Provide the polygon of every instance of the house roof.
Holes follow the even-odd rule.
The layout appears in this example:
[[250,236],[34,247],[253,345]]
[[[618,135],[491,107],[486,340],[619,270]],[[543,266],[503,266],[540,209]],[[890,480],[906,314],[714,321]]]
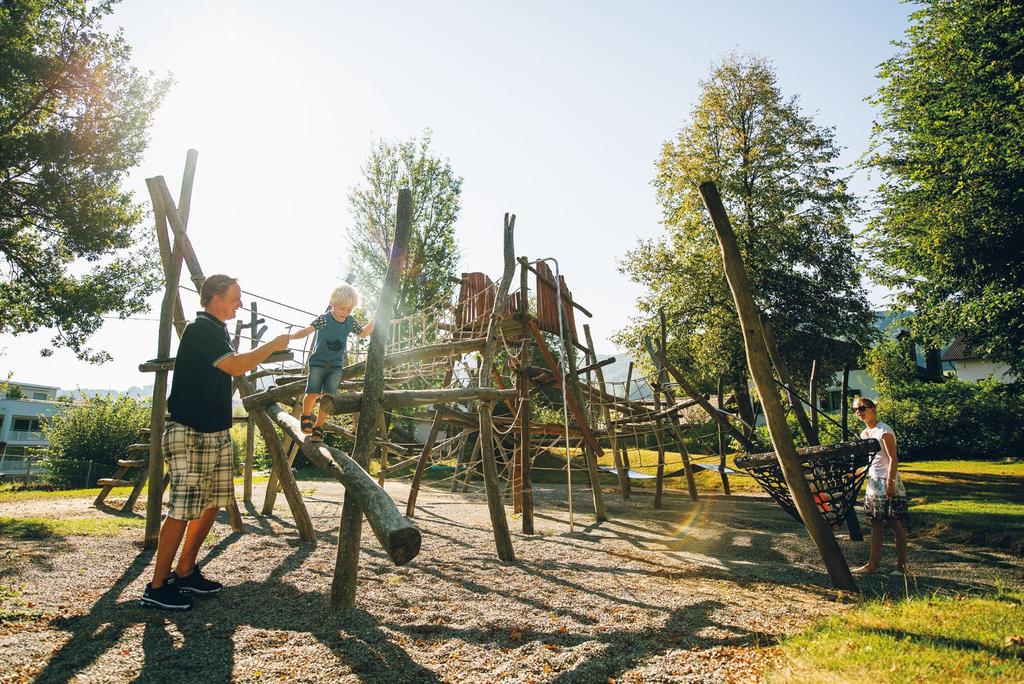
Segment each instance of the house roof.
[[965,336],[961,334],[956,336],[942,355],[942,361],[958,361],[982,358],[983,357],[971,348]]

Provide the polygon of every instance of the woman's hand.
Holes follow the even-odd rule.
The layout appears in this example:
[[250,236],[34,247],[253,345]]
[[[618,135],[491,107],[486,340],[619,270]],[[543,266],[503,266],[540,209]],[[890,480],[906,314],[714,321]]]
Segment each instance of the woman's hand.
[[894,498],[896,494],[895,479],[888,479],[886,486],[886,496],[890,498]]

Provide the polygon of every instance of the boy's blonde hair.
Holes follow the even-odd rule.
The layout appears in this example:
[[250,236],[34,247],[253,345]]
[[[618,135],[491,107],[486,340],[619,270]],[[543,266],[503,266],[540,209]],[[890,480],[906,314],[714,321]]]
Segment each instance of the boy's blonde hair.
[[335,289],[331,294],[330,303],[340,307],[349,307],[354,310],[359,304],[360,296],[357,290],[351,284],[345,284]]

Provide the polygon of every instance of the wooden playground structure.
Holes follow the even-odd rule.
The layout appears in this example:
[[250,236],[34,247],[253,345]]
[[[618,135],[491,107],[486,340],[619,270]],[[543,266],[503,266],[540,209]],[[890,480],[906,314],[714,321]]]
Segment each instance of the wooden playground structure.
[[[573,470],[587,478],[597,523],[607,519],[600,478],[603,471],[615,475],[621,497],[631,497],[631,479],[654,479],[653,506],[662,507],[665,478],[683,475],[691,499],[700,497],[694,475],[698,468],[717,472],[728,495],[731,469],[726,466],[726,443],[731,438],[747,452],[767,451],[752,427],[725,409],[721,389],[713,402],[665,358],[667,326],[662,316],[660,340],[646,342],[654,374],[642,379],[630,364],[625,382],[607,382],[603,371],[615,358],[598,360],[588,324],[577,327],[576,314],[591,315],[573,296],[555,260],[516,256],[513,242],[515,215],[504,215],[502,274],[496,282],[481,272],[462,273],[454,301],[442,300],[408,317],[392,317],[411,227],[411,194],[405,189],[399,193],[394,246],[375,314],[376,325],[364,356],[353,349],[338,392],[321,397],[320,410],[331,414],[326,429],[353,441],[352,454],[305,438],[298,423],[304,389],[306,349],[276,353],[255,371],[234,381],[248,415],[243,501],[251,505],[254,434],[259,429],[273,464],[261,514],[271,515],[278,490],[284,494],[301,541],[316,544],[314,529],[290,465],[299,453],[345,487],[330,607],[337,610],[353,607],[363,517],[394,564],[406,564],[419,553],[421,533],[411,520],[428,469],[448,480],[451,491],[468,491],[477,476],[483,481],[498,558],[507,562],[516,560],[505,509],[507,498],[520,518],[522,534],[534,534],[533,474],[541,454],[564,464],[571,524]],[[753,307],[732,233],[716,190],[701,187],[721,243],[747,346],[748,360],[772,438],[774,459],[751,462],[751,473],[809,529],[835,586],[857,591],[831,528],[853,521],[852,510],[867,456],[879,447],[859,441],[823,448],[790,382],[766,320]],[[188,269],[193,292],[206,280],[187,233],[197,151],[189,150],[177,203],[162,177],[147,179],[165,278],[156,358],[139,365],[142,371],[155,373],[147,463],[133,496],[148,482],[145,544],[156,546],[166,482],[160,440],[165,424],[168,373],[174,368],[170,336],[182,333],[187,322],[181,300],[182,264]],[[790,403],[815,453],[796,453],[775,383],[789,389]],[[411,487],[404,516],[381,485],[391,477],[411,477]],[[685,443],[710,420],[716,449],[708,456],[690,455]],[[237,321],[233,343],[238,349],[245,329],[253,347],[266,329],[254,302],[249,322]],[[827,483],[816,469],[834,457],[844,464]],[[233,530],[243,532],[241,514],[234,500],[227,511]],[[642,463],[642,446],[653,443],[658,456],[654,466]],[[775,463],[778,472],[758,478],[754,468]],[[402,424],[423,424],[398,440]],[[369,473],[371,459],[380,462],[376,482]],[[671,452],[679,453],[679,463],[666,462]],[[607,449],[612,463],[601,463]]]

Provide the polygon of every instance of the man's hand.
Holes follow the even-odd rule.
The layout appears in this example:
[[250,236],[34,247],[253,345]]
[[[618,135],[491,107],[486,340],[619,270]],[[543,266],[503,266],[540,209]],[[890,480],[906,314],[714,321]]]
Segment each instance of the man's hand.
[[269,342],[267,343],[267,347],[273,352],[283,351],[287,349],[291,336],[287,334],[283,334],[277,336]]

